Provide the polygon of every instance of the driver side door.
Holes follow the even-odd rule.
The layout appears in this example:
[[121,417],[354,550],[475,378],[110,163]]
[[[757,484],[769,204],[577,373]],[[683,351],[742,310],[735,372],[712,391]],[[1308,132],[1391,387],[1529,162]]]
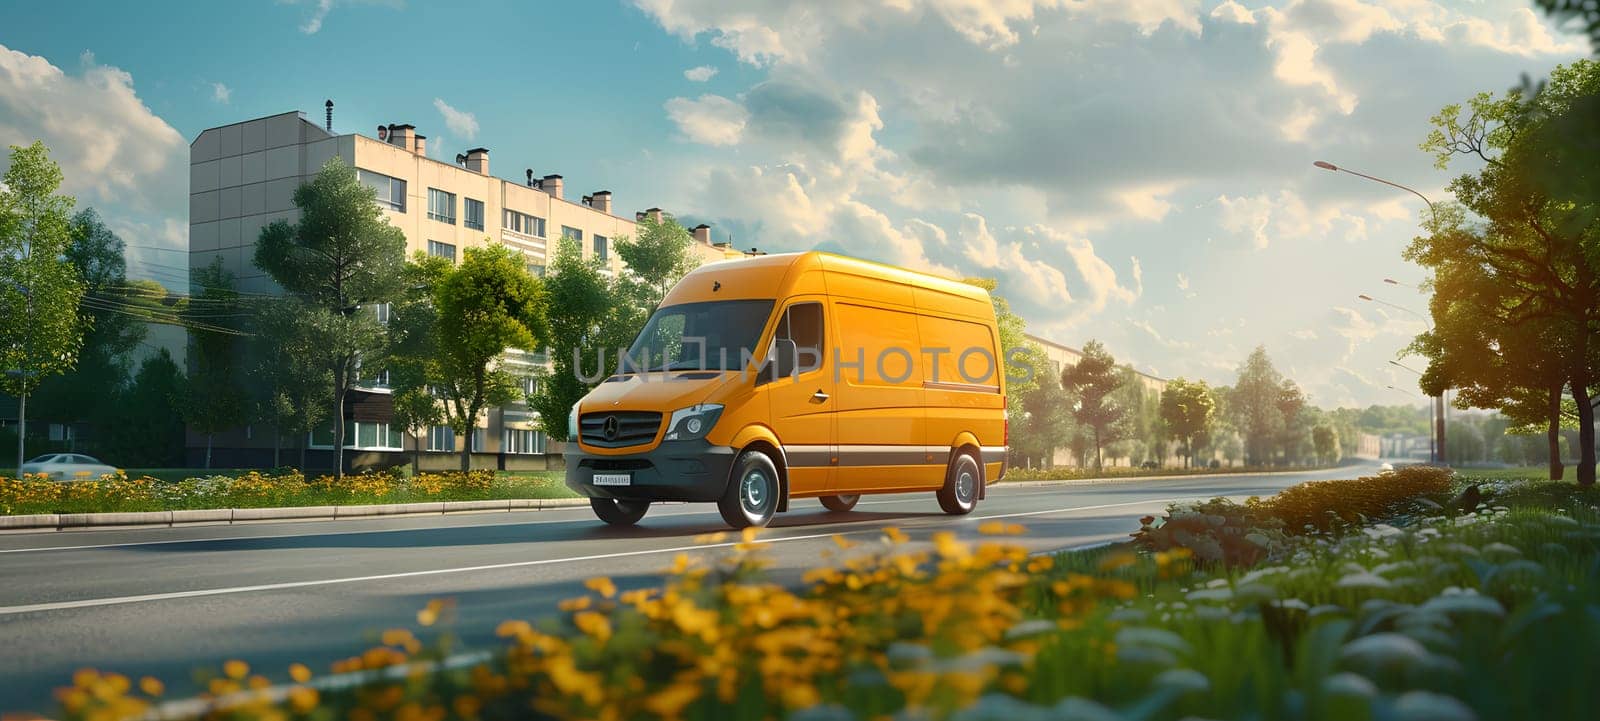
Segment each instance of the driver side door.
[[824,353],[827,332],[826,307],[821,298],[800,297],[790,301],[780,315],[772,346],[771,362],[762,379],[767,385],[771,423],[782,445],[787,463],[791,495],[816,495],[827,489],[832,481],[837,454],[836,445],[835,381]]

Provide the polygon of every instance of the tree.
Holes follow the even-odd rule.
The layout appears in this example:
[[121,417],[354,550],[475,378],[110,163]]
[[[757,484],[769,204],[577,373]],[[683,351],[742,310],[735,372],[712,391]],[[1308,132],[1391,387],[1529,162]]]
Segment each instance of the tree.
[[1274,456],[1274,450],[1283,426],[1283,414],[1278,405],[1282,395],[1282,378],[1267,355],[1264,346],[1258,346],[1239,369],[1236,382],[1228,396],[1232,419],[1244,437],[1246,464],[1257,466],[1268,465]]
[[555,310],[548,318],[551,371],[541,376],[536,390],[528,399],[528,404],[539,413],[541,426],[550,439],[569,441],[567,419],[575,404],[609,371],[605,366],[605,352],[598,340],[612,304],[613,295],[597,260],[584,260],[577,242],[564,238],[557,247],[544,283],[548,307]]
[[[636,238],[620,237],[615,242],[617,254],[628,270],[619,281],[622,296],[635,302],[634,308],[642,311],[645,317],[641,318],[635,332],[642,328],[650,313],[681,278],[696,267],[697,260],[691,251],[693,237],[670,215],[657,220],[648,216],[638,224]],[[625,341],[631,342],[634,338],[630,335]]]
[[[1485,325],[1484,333],[1514,344],[1540,342],[1546,365],[1539,370],[1563,380],[1579,411],[1580,458],[1577,481],[1585,486],[1595,483],[1594,409],[1591,402],[1600,373],[1600,257],[1600,152],[1593,147],[1593,122],[1600,117],[1600,62],[1581,60],[1553,70],[1549,82],[1536,89],[1514,89],[1499,97],[1483,92],[1469,101],[1465,119],[1462,105],[1448,105],[1432,119],[1434,128],[1423,145],[1441,169],[1460,156],[1470,156],[1480,169],[1457,177],[1449,186],[1461,206],[1482,221],[1469,222],[1463,212],[1451,211],[1430,219],[1427,236],[1416,238],[1406,256],[1433,271],[1435,293],[1429,308],[1436,320],[1434,331],[1418,340],[1431,362],[1422,382],[1426,392],[1473,384],[1484,364],[1450,363],[1447,351],[1463,324],[1439,322],[1468,312]],[[1525,394],[1537,390],[1548,394],[1552,386],[1529,383],[1519,375],[1517,383]]]
[[1312,437],[1313,445],[1319,462],[1326,465],[1334,463],[1339,460],[1341,453],[1340,441],[1338,432],[1333,425],[1324,423],[1312,428]]
[[1069,402],[1065,392],[1054,377],[1044,376],[1039,381],[1036,388],[1026,391],[1022,398],[1023,416],[1020,423],[1013,423],[1009,449],[1019,465],[1024,460],[1038,460],[1040,467],[1052,467],[1056,449],[1069,445],[1075,430]]
[[394,304],[391,313],[385,362],[390,371],[395,422],[414,438],[412,467],[414,473],[420,470],[421,437],[431,426],[443,424],[443,411],[432,383],[432,374],[437,374],[438,344],[438,310],[433,299],[441,281],[454,270],[453,263],[447,259],[418,252],[407,265],[405,290]]
[[82,342],[82,321],[78,314],[84,286],[71,262],[65,258],[71,239],[68,215],[75,200],[56,193],[64,176],[41,142],[25,147],[11,146],[10,165],[0,184],[0,308],[8,309],[0,318],[0,390],[19,398],[17,457],[18,468],[25,460],[26,414],[27,398],[45,378],[72,369]]
[[237,427],[245,421],[247,407],[247,397],[237,373],[239,339],[245,334],[225,324],[240,315],[234,275],[224,268],[220,256],[207,266],[193,272],[191,303],[181,314],[191,327],[192,368],[183,405],[183,417],[192,429],[206,437],[205,468],[211,469],[214,433]]
[[1306,421],[1307,401],[1302,391],[1292,380],[1284,379],[1280,386],[1276,406],[1281,418],[1277,441],[1282,453],[1282,461],[1284,465],[1294,465],[1298,463],[1307,438],[1307,425]]
[[42,380],[34,398],[43,417],[70,423],[89,423],[100,433],[121,420],[120,409],[106,401],[123,393],[130,379],[129,355],[146,336],[146,327],[138,317],[152,301],[126,279],[123,241],[103,223],[93,208],[85,208],[72,216],[69,227],[71,240],[64,255],[84,285],[84,297],[78,309],[84,331],[83,344],[72,372]]
[[[517,398],[521,377],[496,363],[508,349],[532,349],[549,338],[544,284],[527,273],[521,254],[496,243],[483,247],[466,249],[462,264],[440,280],[434,295],[438,316],[436,330],[438,345],[430,381],[438,388],[446,421],[459,437],[468,438],[480,415],[489,407],[508,403]],[[470,470],[471,443],[462,444],[461,471]]]
[[274,429],[274,466],[280,466],[281,437],[285,432],[298,438],[299,468],[306,469],[306,452],[310,435],[329,419],[333,395],[333,376],[325,361],[326,345],[339,339],[321,337],[329,325],[306,323],[306,319],[323,317],[324,313],[297,298],[287,297],[261,303],[254,314],[255,335],[253,374],[258,395],[256,399],[256,416]]
[[1062,370],[1061,385],[1075,401],[1074,417],[1090,434],[1095,452],[1095,469],[1103,468],[1102,449],[1106,444],[1119,439],[1126,433],[1122,423],[1127,410],[1109,397],[1123,382],[1123,377],[1113,358],[1099,341],[1091,340],[1084,346],[1082,359],[1076,364]]
[[297,188],[292,198],[301,215],[297,224],[276,221],[262,230],[253,261],[284,289],[304,301],[308,316],[304,321],[333,343],[313,348],[332,377],[335,473],[341,480],[344,472],[345,402],[350,389],[359,381],[363,359],[380,357],[383,347],[384,330],[372,308],[393,300],[402,291],[405,237],[401,230],[389,224],[375,198],[375,190],[360,182],[354,169],[335,157],[327,162],[312,181]]
[[164,347],[142,361],[127,388],[108,403],[119,408],[119,422],[107,427],[103,446],[105,454],[121,465],[147,467],[173,467],[183,464],[184,428],[181,403],[185,392],[185,375]]
[[1192,467],[1195,450],[1206,439],[1215,411],[1215,402],[1210,389],[1204,381],[1191,382],[1181,377],[1168,382],[1160,398],[1160,416],[1170,436],[1182,442],[1186,460],[1185,467]]

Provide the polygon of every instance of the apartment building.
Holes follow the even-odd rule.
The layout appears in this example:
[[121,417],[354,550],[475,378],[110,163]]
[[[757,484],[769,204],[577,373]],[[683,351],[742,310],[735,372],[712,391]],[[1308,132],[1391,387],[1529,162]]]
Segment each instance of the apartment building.
[[[278,220],[296,221],[293,193],[334,156],[355,167],[362,182],[373,188],[389,222],[405,232],[408,257],[418,251],[459,261],[465,249],[495,241],[522,252],[530,271],[542,275],[561,238],[577,240],[586,258],[600,258],[611,273],[624,269],[614,249],[617,238],[635,235],[639,221],[663,214],[659,207],[618,214],[609,190],[569,193],[560,174],[536,175],[532,168],[520,168],[512,181],[491,174],[490,151],[482,147],[438,153],[449,161],[429,157],[426,137],[410,124],[385,124],[368,134],[332,132],[332,101],[320,126],[300,112],[289,112],[204,130],[190,145],[190,270],[207,266],[217,258],[238,278],[239,290],[248,294],[276,294],[280,289],[253,261],[254,246],[263,228]],[[424,466],[456,468],[459,442],[472,443],[476,465],[511,469],[544,467],[558,450],[537,429],[537,418],[522,404],[491,410],[471,438],[458,440],[448,428],[434,428],[423,438],[411,439],[390,423],[393,409],[381,374],[349,399],[346,454],[357,468],[399,464],[418,442],[425,448]],[[251,426],[214,438],[214,466],[259,466],[271,464],[272,437]],[[694,227],[694,253],[703,263],[743,255],[726,243],[713,244],[709,225]],[[312,437],[310,465],[331,465],[332,429]],[[532,372],[544,360],[531,354],[510,353],[505,362]],[[191,460],[204,451],[205,439],[191,433],[188,442]],[[278,439],[285,447],[298,448],[298,439]]]

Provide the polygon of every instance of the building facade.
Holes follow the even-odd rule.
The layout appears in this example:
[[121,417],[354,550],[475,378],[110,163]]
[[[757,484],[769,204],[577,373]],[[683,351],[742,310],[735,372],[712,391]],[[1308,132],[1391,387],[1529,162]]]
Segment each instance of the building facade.
[[[491,175],[489,150],[477,147],[455,155],[455,163],[428,158],[426,138],[408,123],[379,126],[372,135],[332,133],[330,102],[328,122],[320,126],[295,111],[204,130],[190,145],[190,272],[220,260],[237,278],[241,293],[273,295],[281,290],[252,260],[261,230],[276,221],[296,222],[293,193],[334,156],[355,167],[362,182],[374,190],[389,222],[405,233],[407,257],[422,252],[459,261],[467,248],[498,242],[523,253],[530,271],[541,276],[559,241],[568,237],[580,244],[585,258],[599,258],[611,274],[624,270],[614,246],[618,238],[634,235],[645,217],[662,218],[659,207],[618,215],[610,191],[598,190],[569,198],[561,175],[535,176],[530,168],[516,181]],[[457,468],[460,443],[472,443],[475,466],[513,469],[547,467],[560,449],[537,429],[537,417],[522,403],[490,410],[469,439],[456,439],[448,428],[433,428],[423,438],[412,438],[390,425],[392,409],[382,377],[352,393],[347,410],[347,454],[355,468],[390,466],[402,462],[420,444],[425,467]],[[213,438],[213,466],[251,467],[272,465],[274,443],[297,450],[300,439],[276,439],[249,426]],[[693,228],[695,256],[703,263],[743,255],[726,244],[713,244],[709,225]],[[308,466],[331,466],[332,429],[312,436]],[[544,361],[531,353],[511,352],[504,362],[530,373]],[[192,463],[203,454],[207,439],[190,432],[187,451]],[[292,449],[283,457],[298,459]]]

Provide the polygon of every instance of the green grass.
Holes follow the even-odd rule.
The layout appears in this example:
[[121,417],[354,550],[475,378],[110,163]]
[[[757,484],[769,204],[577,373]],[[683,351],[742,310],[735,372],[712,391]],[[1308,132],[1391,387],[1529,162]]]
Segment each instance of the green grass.
[[1331,468],[1336,466],[1274,467],[1240,466],[1213,468],[1199,468],[1165,467],[1152,469],[1120,466],[1099,469],[1062,466],[1048,469],[1008,468],[1003,478],[999,482],[1061,480],[1086,480],[1151,477],[1230,474],[1276,472],[1308,471]]
[[[1505,480],[1529,480],[1540,481],[1549,480],[1549,471],[1548,466],[1532,466],[1530,467],[1495,468],[1459,468],[1455,469],[1457,477],[1463,480],[1470,481]],[[1575,470],[1568,466],[1565,478],[1566,482],[1572,482]]]

